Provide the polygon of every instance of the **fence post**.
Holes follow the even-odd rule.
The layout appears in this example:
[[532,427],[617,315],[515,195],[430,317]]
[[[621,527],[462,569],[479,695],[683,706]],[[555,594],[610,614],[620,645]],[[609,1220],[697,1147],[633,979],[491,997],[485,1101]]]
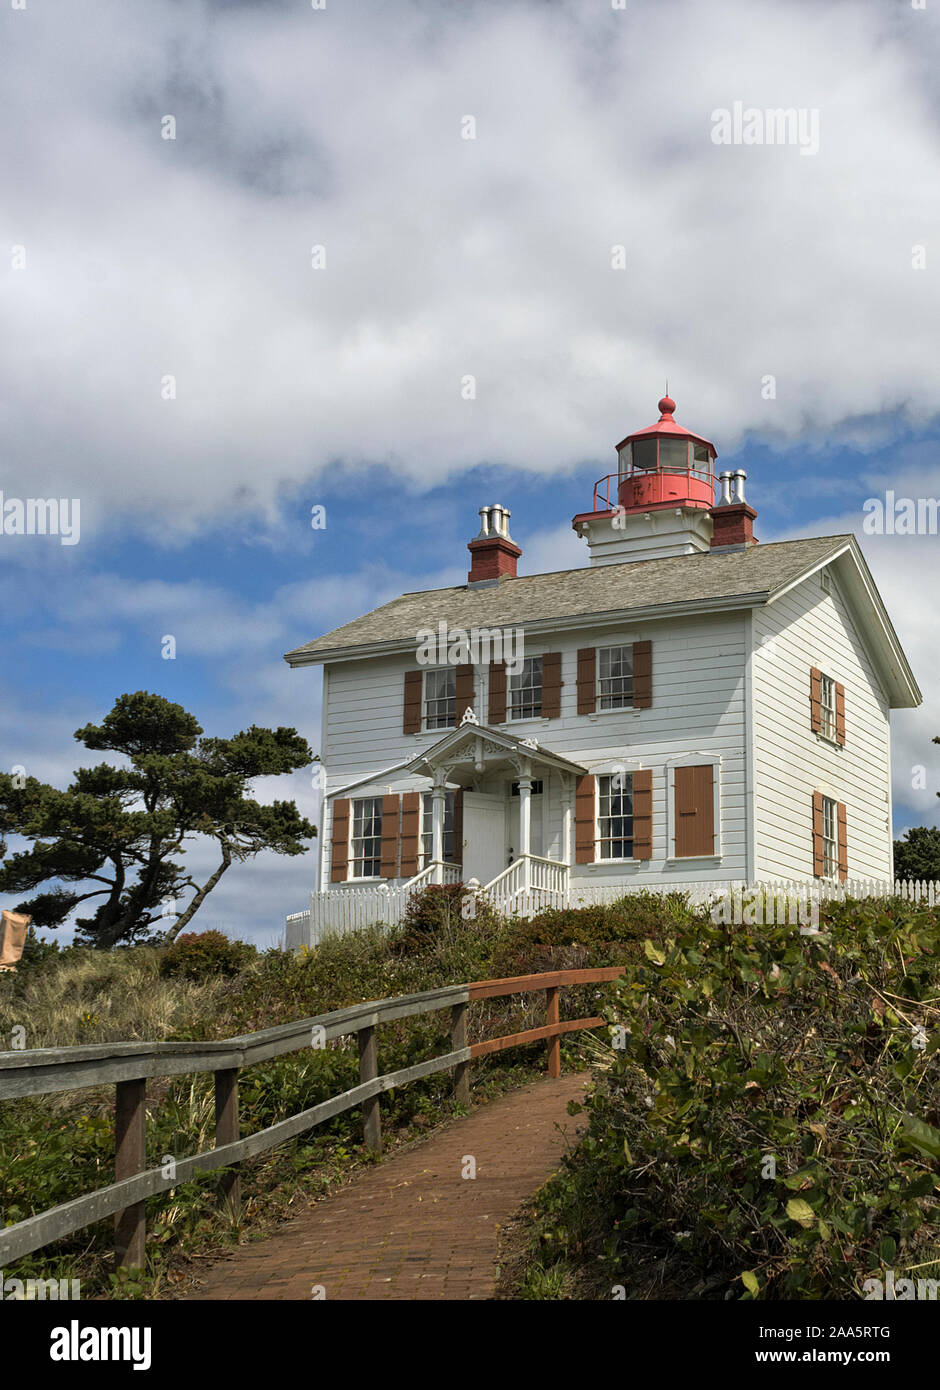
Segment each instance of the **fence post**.
[[[453,1005],[451,1012],[451,1051],[457,1051],[467,1047],[467,1003]],[[454,1070],[455,1100],[459,1103],[468,1107],[470,1101],[469,1072],[469,1061],[456,1063]]]
[[[238,1096],[238,1068],[217,1070],[214,1074],[215,1088],[215,1141],[217,1147],[237,1141],[240,1135]],[[237,1214],[240,1207],[241,1195],[240,1171],[238,1165],[233,1165],[223,1172],[221,1183],[222,1197],[231,1203],[233,1214]]]
[[[119,1182],[142,1171],[145,1167],[146,1153],[145,1119],[146,1115],[146,1079],[134,1079],[116,1082],[115,1125],[115,1181]],[[115,1214],[115,1267],[143,1268],[145,1264],[145,1248],[146,1230],[145,1201],[140,1201]]]
[[[557,1078],[561,1076],[560,1045],[560,1036],[556,1034],[547,1040],[548,1059],[548,1072],[550,1077]],[[546,1025],[550,1026],[559,1022],[559,990],[557,986],[546,989]]]
[[[359,1068],[361,1084],[374,1079],[378,1076],[377,1042],[375,1026],[359,1029],[358,1036]],[[364,1140],[366,1148],[373,1153],[381,1153],[381,1123],[379,1105],[379,1095],[374,1095],[363,1102],[364,1132]]]

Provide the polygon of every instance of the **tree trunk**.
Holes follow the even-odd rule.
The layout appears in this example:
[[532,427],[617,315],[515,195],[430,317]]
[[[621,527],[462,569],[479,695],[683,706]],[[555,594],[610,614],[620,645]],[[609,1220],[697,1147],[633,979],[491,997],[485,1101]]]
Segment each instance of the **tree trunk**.
[[222,875],[231,864],[231,851],[228,845],[223,843],[222,848],[222,861],[217,869],[201,888],[196,893],[184,912],[164,936],[162,944],[164,948],[170,945],[192,918],[208,894],[218,883]]

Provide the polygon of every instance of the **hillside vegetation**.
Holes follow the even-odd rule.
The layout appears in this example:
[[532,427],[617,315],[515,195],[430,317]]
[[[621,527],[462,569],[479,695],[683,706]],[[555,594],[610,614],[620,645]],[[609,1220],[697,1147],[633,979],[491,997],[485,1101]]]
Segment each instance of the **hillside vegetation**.
[[814,936],[790,928],[717,924],[704,915],[692,917],[660,942],[650,941],[609,992],[610,1039],[594,1043],[597,1082],[586,1107],[587,1136],[536,1201],[526,1246],[506,1271],[504,1290],[509,1297],[552,1298],[848,1299],[865,1297],[869,1278],[909,1278],[911,1297],[935,1297],[940,1266],[940,913],[897,900],[830,903]]
[[[378,928],[328,940],[317,950],[296,955],[273,949],[262,953],[209,932],[182,938],[167,952],[143,945],[106,952],[89,948],[58,949],[31,939],[20,972],[0,978],[0,1027],[6,1046],[55,1047],[114,1041],[220,1039],[362,1002],[480,978],[623,961],[674,919],[678,901],[653,896],[582,913],[550,914],[530,922],[500,921],[482,902],[473,921],[461,919],[459,888],[430,889],[415,899],[402,927],[392,934]],[[361,1113],[353,1110],[243,1167],[243,1210],[237,1219],[217,1206],[217,1179],[210,1174],[148,1200],[148,1268],[142,1275],[116,1280],[110,1273],[111,1227],[106,1221],[16,1263],[9,1275],[83,1278],[83,1295],[152,1296],[185,1287],[200,1261],[239,1239],[256,1238],[289,1213],[292,1205],[325,1192],[368,1160],[361,1145]],[[5,1225],[113,1181],[113,1086],[4,1103],[0,1115],[0,1198]],[[242,1133],[252,1133],[352,1086],[358,1079],[357,1046],[352,1037],[246,1069],[239,1084]],[[213,1147],[213,1078],[209,1074],[153,1081],[148,1086],[148,1166]],[[385,1148],[408,1140],[455,1113],[451,1076],[444,1072],[382,1096]],[[380,1069],[393,1071],[449,1050],[449,1010],[380,1026],[378,1034]],[[544,1070],[544,1043],[484,1058],[472,1067],[472,1098],[476,1104]],[[544,995],[481,1001],[470,1009],[470,1041],[543,1024]],[[597,1013],[603,992],[592,987],[562,992],[563,1017]],[[565,1040],[568,1066],[576,1062],[578,1042]]]

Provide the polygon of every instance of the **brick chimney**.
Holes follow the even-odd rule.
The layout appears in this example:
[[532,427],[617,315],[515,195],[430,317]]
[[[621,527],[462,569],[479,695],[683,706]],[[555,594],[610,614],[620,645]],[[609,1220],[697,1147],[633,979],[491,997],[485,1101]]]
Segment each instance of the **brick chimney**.
[[746,503],[744,493],[746,474],[742,468],[733,472],[727,471],[720,473],[721,497],[711,513],[714,528],[711,543],[712,550],[743,549],[759,543],[753,535],[753,523],[758,513]]
[[468,586],[493,584],[506,577],[516,577],[518,559],[522,551],[511,539],[508,526],[510,511],[499,503],[479,508],[481,526],[480,533],[467,545],[473,561],[468,576]]

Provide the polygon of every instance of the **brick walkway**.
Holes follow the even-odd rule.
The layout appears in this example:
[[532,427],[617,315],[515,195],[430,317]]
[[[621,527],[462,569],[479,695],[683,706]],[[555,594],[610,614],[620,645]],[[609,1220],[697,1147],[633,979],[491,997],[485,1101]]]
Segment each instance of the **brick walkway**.
[[[311,1205],[282,1231],[257,1244],[242,1247],[212,1267],[191,1298],[212,1300],[229,1299],[310,1300],[313,1286],[321,1285],[328,1300],[419,1299],[486,1299],[493,1295],[499,1227],[556,1169],[580,1119],[567,1116],[567,1101],[582,1097],[587,1077],[582,1073],[537,1081],[473,1111],[468,1117],[450,1122],[430,1137],[370,1169],[331,1196]],[[476,1160],[476,1178],[463,1178],[461,1169],[468,1154]]]

